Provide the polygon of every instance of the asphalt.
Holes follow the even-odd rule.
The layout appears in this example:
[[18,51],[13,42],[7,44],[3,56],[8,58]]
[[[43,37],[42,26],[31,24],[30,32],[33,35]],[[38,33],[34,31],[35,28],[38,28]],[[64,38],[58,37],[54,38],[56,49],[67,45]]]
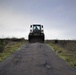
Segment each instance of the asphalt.
[[76,69],[73,68],[68,65],[66,61],[65,61],[60,58],[59,57],[55,52],[49,45],[41,43],[26,43],[28,44],[23,45],[18,51],[14,53],[4,61],[2,62],[0,62],[0,75],[76,75]]

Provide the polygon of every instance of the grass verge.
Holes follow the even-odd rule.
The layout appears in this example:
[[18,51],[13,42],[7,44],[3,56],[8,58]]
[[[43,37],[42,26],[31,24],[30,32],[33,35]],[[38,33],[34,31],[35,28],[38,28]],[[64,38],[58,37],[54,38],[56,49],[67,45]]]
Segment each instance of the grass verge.
[[23,41],[19,41],[21,42],[11,42],[6,45],[4,49],[4,52],[0,53],[0,62],[2,62],[4,60],[13,53],[18,50],[19,50],[20,46],[24,44],[26,42]]
[[60,57],[66,61],[67,61],[67,63],[71,66],[76,69],[76,52],[65,49],[58,45],[57,44],[49,43],[50,47],[51,45],[55,51],[59,56]]

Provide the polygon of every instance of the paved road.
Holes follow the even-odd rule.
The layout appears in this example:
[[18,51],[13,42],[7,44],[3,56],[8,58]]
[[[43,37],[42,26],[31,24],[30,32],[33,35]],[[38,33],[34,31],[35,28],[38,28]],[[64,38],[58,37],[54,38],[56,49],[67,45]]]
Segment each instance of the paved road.
[[19,51],[16,52],[3,62],[0,63],[0,75],[76,75],[76,70],[72,68],[68,65],[67,64],[65,61],[58,57],[58,56],[52,49],[51,47],[46,44],[37,43],[29,44],[29,43],[21,47]]

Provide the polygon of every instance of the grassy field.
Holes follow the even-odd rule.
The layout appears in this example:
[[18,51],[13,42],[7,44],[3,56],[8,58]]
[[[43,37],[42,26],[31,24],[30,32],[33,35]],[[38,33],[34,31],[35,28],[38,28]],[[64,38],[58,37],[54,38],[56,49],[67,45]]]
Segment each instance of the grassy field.
[[11,55],[13,53],[18,50],[19,50],[20,46],[21,46],[27,42],[24,40],[19,40],[21,41],[17,40],[16,41],[14,40],[10,41],[12,40],[4,40],[5,43],[4,44],[0,43],[0,44],[3,49],[2,53],[1,51],[0,54],[0,62],[1,62]]
[[68,64],[75,68],[76,68],[76,41],[75,40],[71,41],[73,40],[68,41],[70,40],[59,40],[61,41],[58,40],[57,42],[54,40],[46,42],[51,46],[53,47],[53,48],[59,56],[60,57],[65,60],[66,60]]

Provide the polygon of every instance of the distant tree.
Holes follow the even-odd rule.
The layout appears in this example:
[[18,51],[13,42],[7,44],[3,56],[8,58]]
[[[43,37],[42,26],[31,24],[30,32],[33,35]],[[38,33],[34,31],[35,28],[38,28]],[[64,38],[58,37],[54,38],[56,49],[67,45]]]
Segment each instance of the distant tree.
[[0,52],[3,52],[4,50],[4,40],[2,39],[0,39]]
[[58,44],[58,39],[57,39],[54,41],[56,45],[57,42]]

